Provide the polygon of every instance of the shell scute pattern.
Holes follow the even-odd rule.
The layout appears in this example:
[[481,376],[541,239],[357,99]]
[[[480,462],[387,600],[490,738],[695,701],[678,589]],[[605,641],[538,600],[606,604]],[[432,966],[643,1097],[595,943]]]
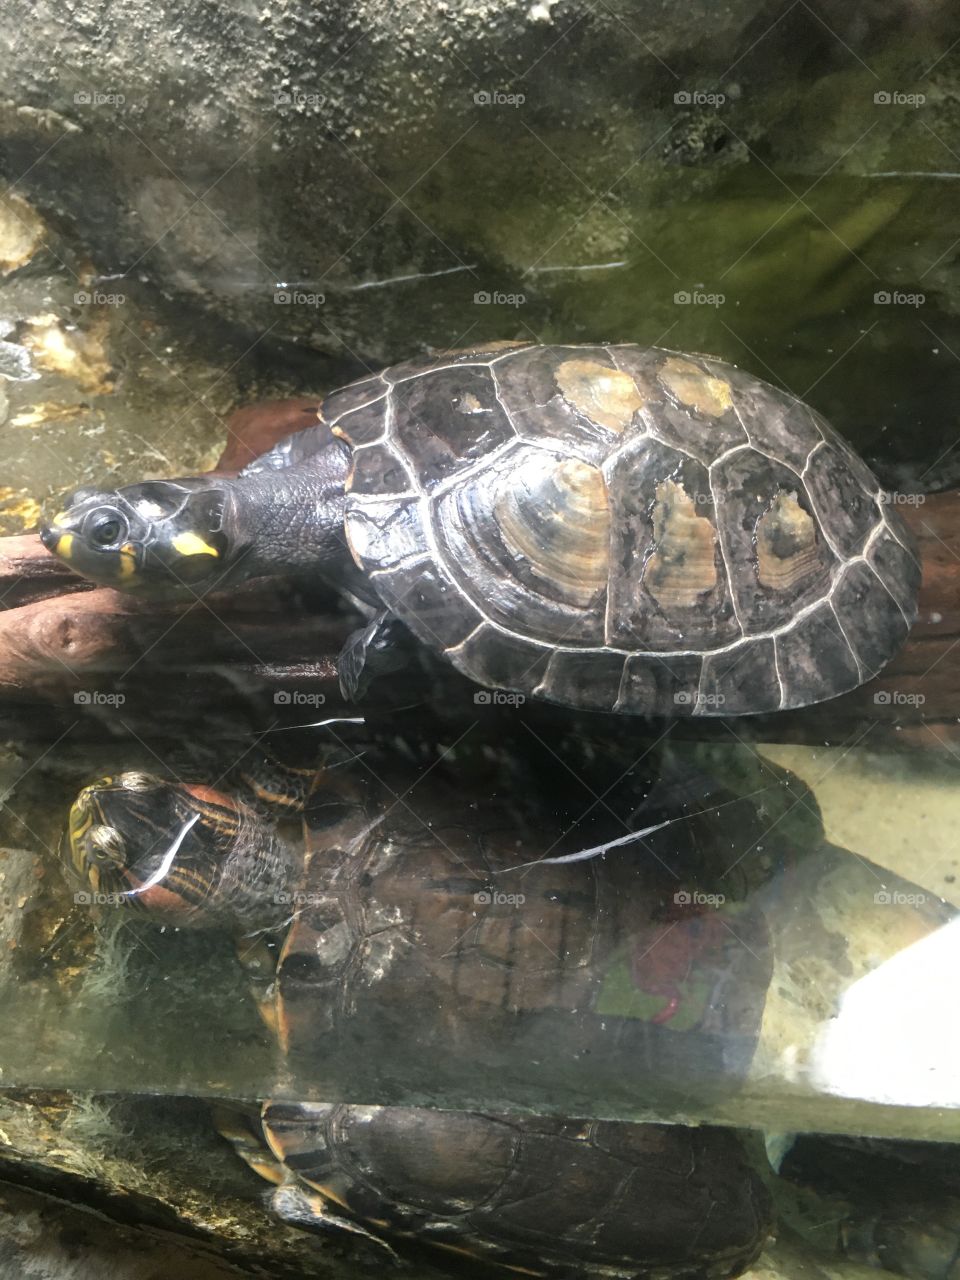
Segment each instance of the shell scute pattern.
[[675,353],[624,347],[610,348],[615,355],[618,365],[635,379],[644,392],[643,420],[651,435],[665,444],[697,459],[707,466],[731,449],[748,444],[748,438],[731,399],[729,384],[708,368],[704,360]]
[[428,492],[468,464],[492,452],[514,437],[514,430],[498,399],[496,386],[489,368],[469,366],[440,371],[429,379],[413,378],[392,389],[394,437],[414,467],[421,487]]
[[747,442],[754,448],[801,474],[811,453],[824,439],[821,424],[833,438],[832,429],[807,406],[785,391],[757,379],[737,368],[715,360],[703,359],[704,366],[712,375],[726,377],[731,387],[736,411],[743,428]]
[[[732,566],[749,564],[756,559],[756,573],[730,573],[738,619],[745,635],[765,634],[788,623],[800,609],[827,594],[838,561],[823,535],[808,495],[796,474],[779,462],[745,449],[721,460],[712,471],[713,490],[722,497],[723,518],[722,533],[726,563]],[[781,589],[774,585],[774,562],[778,560],[786,577]],[[776,497],[779,493],[785,496],[783,519],[777,516]],[[769,566],[765,569],[764,543],[769,551]],[[808,516],[804,525],[801,514]]]
[[[736,1135],[674,1126],[636,1125],[402,1108],[270,1101],[261,1116],[273,1150],[298,1177],[358,1219],[462,1253],[497,1274],[565,1275],[585,1263],[591,1274],[634,1274],[639,1235],[651,1273],[721,1275],[738,1271],[759,1250],[768,1211],[757,1179],[744,1179],[745,1160]],[[669,1217],[653,1214],[640,1226],[628,1206],[669,1205]],[[555,1170],[562,1147],[564,1176],[544,1177]]]
[[775,641],[771,636],[751,641],[746,641],[729,649],[705,656],[697,699],[704,708],[717,707],[731,715],[777,711],[781,703],[782,691],[778,673]]
[[[351,551],[385,600],[418,637],[474,680],[593,709],[698,714],[745,713],[800,705],[853,688],[892,656],[915,613],[916,578],[911,539],[869,470],[813,411],[791,396],[713,358],[631,346],[543,347],[509,345],[485,352],[477,349],[385,370],[390,395],[349,411],[348,437],[358,443],[344,522]],[[876,622],[876,635],[845,617],[852,608]],[[865,563],[869,577],[848,570]]]
[[698,650],[733,641],[740,636],[716,521],[715,503],[707,470],[699,461],[653,438],[642,438],[634,448],[621,450],[607,469],[611,499],[611,571],[606,622],[606,643],[614,649]]
[[830,441],[814,451],[804,474],[804,485],[820,515],[820,524],[840,558],[846,559],[862,554],[865,542],[876,526],[878,518],[877,502],[864,487],[856,474],[847,466],[845,456]]

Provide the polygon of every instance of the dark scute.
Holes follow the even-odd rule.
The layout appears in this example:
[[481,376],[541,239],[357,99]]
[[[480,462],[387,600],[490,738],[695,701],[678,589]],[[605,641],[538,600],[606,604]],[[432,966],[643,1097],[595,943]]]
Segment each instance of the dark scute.
[[387,406],[386,389],[384,387],[384,396],[373,403],[344,414],[336,424],[352,444],[359,445],[373,442],[383,436],[386,425]]
[[[837,561],[823,536],[821,523],[802,484],[791,470],[748,448],[719,463],[713,471],[714,488],[724,496],[718,517],[740,618],[747,635],[768,632],[785,625],[804,607],[827,595]],[[780,591],[761,585],[758,575],[756,540],[757,525],[780,492],[796,495],[800,507],[811,515],[815,527],[819,560],[817,568],[806,579]]]
[[865,489],[851,468],[845,453],[828,443],[814,454],[805,476],[806,486],[827,536],[842,558],[847,559],[862,552],[865,541],[878,522],[880,514],[877,502]]
[[382,372],[381,377],[390,384],[396,384],[405,380],[415,378],[438,368],[468,364],[488,365],[511,351],[520,350],[531,344],[522,342],[516,343],[503,342],[487,344],[415,357],[389,367]]
[[820,415],[813,410],[808,409],[811,419],[819,430],[822,436],[843,459],[847,468],[866,492],[875,495],[880,489],[880,482],[866,464],[839,433]]
[[494,451],[515,435],[497,398],[495,384],[488,368],[465,367],[428,372],[391,390],[394,408],[393,438],[403,450],[424,489],[429,490],[458,470]]
[[489,626],[484,626],[450,657],[461,672],[478,683],[491,688],[517,691],[528,695],[541,682],[550,654],[549,649],[504,634]]
[[480,624],[482,617],[466,596],[458,590],[450,576],[431,559],[400,567],[393,572],[374,575],[371,581],[384,605],[404,621],[419,639],[434,649],[444,649],[459,644]]
[[323,399],[321,409],[324,420],[331,426],[336,424],[346,414],[350,414],[378,399],[386,396],[387,387],[378,375],[348,385],[343,388],[333,391]]
[[[607,643],[614,647],[659,650],[712,648],[731,641],[741,636],[735,616],[720,544],[716,534],[717,513],[713,503],[706,469],[699,463],[651,438],[620,454],[610,468],[608,479],[611,509],[611,556]],[[654,513],[658,484],[673,479],[691,496],[697,515],[707,520],[714,534],[716,583],[713,588],[700,594],[696,604],[666,612],[643,584],[643,573],[654,546]]]
[[908,633],[908,626],[900,607],[872,570],[861,561],[846,569],[838,585],[834,600],[836,611],[844,630],[864,669],[864,679],[877,673],[900,648]]
[[703,363],[712,372],[725,378],[731,385],[735,405],[752,444],[758,449],[801,472],[811,451],[823,439],[819,426],[820,422],[808,407],[787,392],[730,365],[707,359]]
[[637,653],[627,657],[617,710],[633,714],[690,715],[695,713],[703,659],[700,655],[687,655],[659,657],[655,654]]
[[859,670],[830,605],[825,602],[811,612],[788,631],[776,638],[778,666],[784,689],[783,709],[789,709],[825,700],[856,687],[860,682]]
[[590,1135],[577,1138],[536,1133],[532,1122],[520,1120],[521,1155],[499,1195],[481,1213],[501,1241],[584,1260],[642,1260],[646,1267],[708,1259],[715,1263],[717,1253],[742,1253],[740,1265],[758,1250],[770,1221],[770,1202],[760,1179],[749,1167],[736,1136],[716,1130],[600,1122],[585,1127]]
[[488,1210],[496,1231],[504,1239],[521,1244],[559,1238],[568,1249],[584,1228],[609,1213],[612,1194],[630,1171],[622,1162],[589,1143],[524,1132],[521,1158],[510,1172],[494,1204]]
[[351,483],[351,492],[359,494],[399,494],[412,490],[410,480],[400,459],[389,446],[381,444],[355,450],[353,457],[353,471]]
[[551,660],[544,680],[537,694],[550,700],[597,710],[612,711],[618,699],[625,661],[623,653],[558,651]]
[[498,1190],[514,1160],[517,1139],[511,1127],[479,1114],[406,1107],[366,1109],[342,1107],[338,1130],[340,1153],[365,1181],[374,1186],[385,1209],[392,1203],[427,1210],[432,1217],[459,1214],[482,1203]]
[[708,654],[704,660],[704,670],[698,715],[720,715],[755,714],[777,710],[780,704],[781,692],[777,673],[774,640],[767,637],[745,641],[731,650],[716,654]]
[[899,603],[906,617],[911,623],[915,620],[917,611],[917,598],[921,580],[922,572],[914,540],[910,532],[895,513],[887,512],[887,523],[896,523],[896,538],[885,529],[873,543],[868,557],[884,584]]
[[365,495],[356,495],[348,494],[345,516],[345,527],[350,545],[366,572],[396,564],[405,559],[429,552],[423,528],[418,499],[371,498]]

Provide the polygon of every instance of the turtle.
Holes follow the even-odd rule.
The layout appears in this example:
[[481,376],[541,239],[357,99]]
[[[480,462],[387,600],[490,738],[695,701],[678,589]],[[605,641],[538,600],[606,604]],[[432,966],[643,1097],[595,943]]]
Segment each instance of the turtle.
[[869,468],[817,412],[793,396],[717,358],[635,345],[539,345],[503,342],[400,363],[325,396],[314,424],[285,438],[233,476],[211,475],[77,490],[40,530],[44,544],[83,576],[142,594],[227,589],[243,579],[271,575],[323,580],[363,603],[369,619],[345,644],[338,666],[344,696],[358,698],[372,677],[402,662],[411,637],[478,685],[586,711],[646,715],[743,715],[797,708],[847,692],[875,675],[900,648],[916,615],[920,566],[910,532]]
[[[551,863],[527,873],[508,869],[556,838],[541,808],[528,797],[491,798],[464,813],[463,784],[438,766],[414,786],[393,759],[324,752],[305,805],[306,858],[270,814],[291,792],[256,770],[243,795],[135,772],[104,778],[84,788],[73,803],[63,856],[87,887],[179,927],[220,925],[239,931],[264,1016],[278,1044],[280,1088],[260,1109],[259,1126],[273,1156],[243,1151],[252,1166],[277,1184],[273,1206],[299,1226],[360,1231],[403,1251],[427,1246],[484,1263],[485,1272],[557,1277],[734,1276],[756,1258],[770,1227],[770,1198],[737,1133],[729,1130],[529,1114],[544,1100],[579,1058],[587,1065],[581,1115],[614,1078],[634,1104],[644,1079],[686,1073],[685,1102],[694,1076],[743,1072],[755,1041],[772,966],[763,929],[745,910],[722,939],[691,947],[670,993],[642,961],[657,903],[607,872],[632,860]],[[451,1110],[450,1097],[488,1095],[496,1079],[517,1111]],[[280,961],[263,960],[267,937],[275,937]],[[416,1106],[408,1103],[411,1064],[418,1077]]]

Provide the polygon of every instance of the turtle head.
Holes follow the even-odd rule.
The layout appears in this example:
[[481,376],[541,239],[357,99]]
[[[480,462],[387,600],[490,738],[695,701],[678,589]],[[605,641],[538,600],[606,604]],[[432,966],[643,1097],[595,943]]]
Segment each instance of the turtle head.
[[200,804],[184,785],[144,773],[128,772],[102,778],[82,789],[73,803],[61,847],[61,857],[76,880],[87,890],[78,894],[76,900],[140,906],[168,922],[198,923],[211,891],[219,858],[221,833],[237,824],[226,796],[219,816],[213,804]]
[[85,905],[137,906],[159,922],[188,926],[254,927],[284,916],[298,872],[295,856],[270,823],[236,799],[213,788],[170,780],[140,772],[126,772],[97,780],[81,790],[72,805],[59,852],[70,878],[82,886],[74,901]]
[[68,497],[62,510],[41,525],[41,538],[45,546],[76,572],[100,584],[160,596],[219,579],[229,569],[229,539],[223,527],[229,501],[229,481],[197,478],[141,482],[110,491],[82,487]]

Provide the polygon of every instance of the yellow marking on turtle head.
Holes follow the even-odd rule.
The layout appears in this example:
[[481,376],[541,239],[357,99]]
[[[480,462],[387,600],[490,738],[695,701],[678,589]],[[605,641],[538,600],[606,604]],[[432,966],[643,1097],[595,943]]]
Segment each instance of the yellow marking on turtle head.
[[706,373],[691,361],[672,356],[664,362],[659,375],[661,381],[670,393],[682,404],[701,414],[716,418],[721,416],[732,407],[733,400],[731,387],[726,381]]
[[55,545],[56,554],[65,559],[69,559],[72,554],[72,546],[74,539],[74,534],[70,533],[63,533],[58,539]]
[[69,512],[64,511],[60,511],[53,516],[51,524],[55,526],[62,526],[68,524],[70,520]]
[[130,543],[125,543],[120,549],[120,574],[121,578],[126,578],[135,574],[137,569],[135,547]]
[[620,434],[630,425],[637,410],[643,407],[644,399],[633,378],[628,374],[594,361],[575,359],[561,363],[556,373],[556,382],[563,396],[574,408],[598,424]]
[[218,557],[220,553],[217,549],[194,532],[189,531],[176,535],[172,540],[172,545],[179,554],[186,556],[204,554]]

